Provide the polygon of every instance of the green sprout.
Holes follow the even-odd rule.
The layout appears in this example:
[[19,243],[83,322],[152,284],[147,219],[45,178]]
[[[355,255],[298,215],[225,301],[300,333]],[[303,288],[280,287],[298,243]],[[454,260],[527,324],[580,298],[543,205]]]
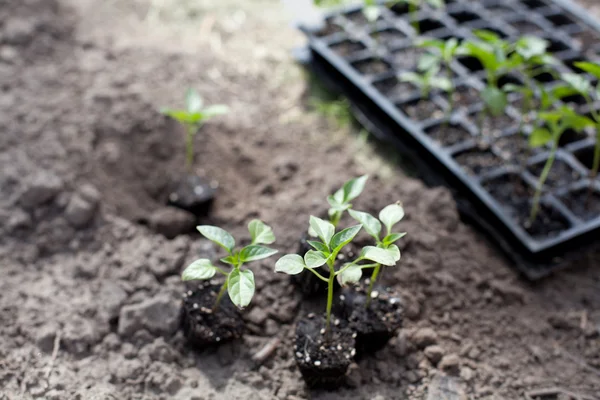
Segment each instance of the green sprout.
[[409,72],[402,72],[398,77],[399,80],[403,82],[408,82],[413,84],[419,88],[422,98],[428,98],[433,89],[439,89],[448,93],[453,91],[453,86],[452,81],[447,78],[448,77],[438,75],[439,71],[439,66],[434,66],[426,70],[417,72],[407,71]]
[[[380,264],[393,265],[401,258],[397,248],[380,248],[373,246],[365,246],[356,259],[343,265],[336,270],[335,266],[337,257],[341,250],[353,240],[363,226],[359,224],[342,230],[336,233],[334,225],[330,222],[310,215],[310,229],[316,233],[319,240],[307,241],[313,249],[307,251],[303,256],[296,254],[286,254],[276,262],[275,271],[293,275],[302,273],[305,269],[316,275],[319,279],[327,283],[328,288],[327,297],[325,335],[327,340],[330,336],[331,312],[333,301],[334,282],[337,277],[342,284],[359,281],[362,269],[376,267]],[[329,270],[328,279],[315,270],[325,264]],[[372,263],[358,264],[366,260]]]
[[531,147],[538,147],[550,144],[551,146],[550,153],[538,180],[529,219],[526,225],[531,226],[535,220],[539,211],[542,190],[555,160],[561,136],[566,130],[571,129],[579,132],[586,128],[594,125],[594,121],[584,116],[578,114],[570,108],[566,106],[562,106],[555,111],[539,113],[537,117],[539,121],[544,123],[545,126],[535,128],[530,136],[529,141]]
[[[339,223],[344,212],[351,209],[352,205],[350,202],[357,198],[363,191],[369,175],[364,175],[360,177],[353,178],[348,181],[339,189],[333,194],[327,197],[327,200],[330,206],[328,212],[329,220],[336,228]],[[318,235],[314,232],[311,232],[313,237]]]
[[419,66],[421,70],[429,70],[436,67],[445,71],[445,79],[443,79],[441,89],[447,91],[449,98],[449,113],[451,113],[454,107],[454,86],[452,83],[452,71],[450,66],[460,49],[458,39],[453,37],[447,40],[433,39],[424,39],[418,43],[418,47],[424,48],[429,51],[419,59]]
[[172,109],[166,108],[160,109],[162,113],[176,120],[186,128],[186,166],[188,170],[192,169],[194,158],[194,138],[206,120],[216,116],[224,114],[228,112],[228,107],[224,105],[213,105],[205,107],[202,98],[196,90],[189,88],[186,93],[186,109]]
[[573,74],[563,74],[562,78],[571,88],[584,97],[589,107],[591,116],[595,123],[595,130],[596,132],[593,162],[590,179],[590,187],[592,187],[594,181],[598,174],[600,163],[600,112],[593,107],[593,102],[591,93],[595,90],[596,96],[600,98],[600,65],[588,62],[576,62],[574,65],[578,68],[590,74],[599,80],[599,82],[594,89],[591,83],[582,76]]
[[213,311],[217,310],[226,290],[233,304],[240,308],[246,307],[251,301],[255,291],[255,285],[254,276],[251,270],[241,268],[246,263],[261,260],[276,254],[278,251],[267,247],[260,244],[271,244],[275,242],[275,236],[271,228],[259,220],[254,219],[247,226],[252,239],[251,244],[235,251],[235,240],[231,234],[219,227],[207,225],[197,226],[198,231],[205,237],[226,250],[229,255],[219,260],[223,263],[230,265],[232,269],[228,272],[213,264],[210,260],[205,258],[196,260],[186,267],[182,274],[182,281],[197,280],[210,280],[217,272],[225,276],[225,280],[217,296],[213,307]]
[[[382,265],[394,266],[400,258],[400,251],[395,242],[405,236],[407,232],[397,233],[393,232],[393,227],[404,218],[404,208],[399,204],[391,204],[382,209],[379,214],[379,220],[368,213],[354,210],[349,210],[351,217],[361,223],[367,233],[375,239],[376,243],[375,248],[368,250],[374,253],[379,252],[381,257],[375,260],[371,256],[370,260],[377,261],[371,276],[367,294],[366,308],[368,307],[372,297],[371,295]],[[338,277],[340,284],[354,283],[358,282],[362,275],[362,269],[365,267],[353,266]],[[382,239],[382,223],[385,227],[385,234]],[[380,262],[387,256],[386,262]]]

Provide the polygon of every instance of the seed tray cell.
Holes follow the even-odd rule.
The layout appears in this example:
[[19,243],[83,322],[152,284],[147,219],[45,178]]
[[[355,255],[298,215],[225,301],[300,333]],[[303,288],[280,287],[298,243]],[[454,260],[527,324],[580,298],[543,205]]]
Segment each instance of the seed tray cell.
[[[587,247],[597,247],[600,228],[600,181],[589,182],[594,139],[592,133],[566,132],[561,140],[556,163],[543,189],[540,216],[531,227],[526,223],[538,176],[549,154],[549,148],[527,149],[527,138],[532,127],[520,124],[521,96],[511,93],[506,114],[498,117],[481,119],[479,93],[485,86],[485,71],[476,59],[464,56],[453,61],[448,72],[457,89],[451,102],[446,93],[434,90],[425,99],[413,84],[401,81],[397,78],[402,72],[415,71],[422,50],[413,45],[421,37],[446,39],[454,36],[460,39],[472,38],[474,29],[488,29],[511,41],[522,35],[535,35],[551,42],[549,49],[559,61],[558,72],[576,72],[575,61],[600,61],[600,25],[568,0],[453,0],[441,11],[424,4],[415,14],[410,14],[406,5],[380,6],[380,16],[376,22],[368,22],[359,6],[347,7],[327,15],[325,27],[318,32],[303,29],[309,38],[310,66],[330,86],[348,97],[362,123],[379,137],[390,141],[414,157],[432,182],[445,184],[453,189],[462,212],[479,224],[514,258],[518,267],[531,279],[539,278],[562,266]],[[578,110],[588,109],[583,99],[576,96],[562,101]],[[557,83],[550,74],[542,74],[535,79],[548,89]],[[586,187],[588,208],[575,205],[582,195]],[[519,76],[505,76],[502,81],[519,82]]]

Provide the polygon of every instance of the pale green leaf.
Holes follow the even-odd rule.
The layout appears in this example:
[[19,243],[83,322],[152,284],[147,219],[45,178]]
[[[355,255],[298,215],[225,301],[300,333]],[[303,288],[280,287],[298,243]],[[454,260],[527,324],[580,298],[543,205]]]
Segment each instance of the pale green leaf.
[[318,251],[313,250],[309,250],[304,257],[304,262],[307,268],[314,268],[319,267],[323,265],[327,262],[327,257],[328,257],[325,253]]
[[314,216],[310,216],[310,226],[316,235],[326,244],[330,243],[331,239],[335,233],[335,229],[334,225],[329,222],[322,219]]
[[590,74],[599,79],[600,79],[600,65],[594,63],[588,62],[575,62],[574,65],[578,68]]
[[216,116],[225,114],[229,112],[229,108],[225,105],[212,105],[207,107],[201,112],[203,113],[205,118],[211,118]]
[[388,234],[392,230],[393,226],[404,218],[404,211],[403,207],[398,204],[392,204],[385,207],[380,211],[379,216],[380,221],[386,226]]
[[275,272],[280,272],[285,273],[291,275],[295,275],[301,273],[305,267],[304,259],[299,255],[295,254],[289,254],[284,256],[277,261],[275,265]]
[[321,242],[308,240],[307,243],[316,250],[324,253],[328,253],[329,251],[329,249],[325,244],[321,243]]
[[364,228],[367,233],[377,239],[378,239],[381,231],[381,223],[374,217],[368,213],[354,210],[350,209],[349,212],[351,217],[363,225]]
[[571,73],[562,73],[561,76],[562,80],[573,88],[582,95],[586,95],[590,92],[591,88],[591,83],[583,76],[577,74]]
[[205,280],[210,279],[214,276],[216,272],[216,268],[212,264],[210,260],[206,259],[198,259],[186,267],[182,274],[182,281],[197,280]]
[[537,128],[529,135],[529,143],[530,147],[538,147],[542,146],[546,144],[552,140],[552,135],[548,129],[544,128]]
[[209,240],[212,241],[225,249],[231,253],[235,245],[235,241],[233,237],[226,231],[221,228],[215,226],[205,225],[197,226],[197,230],[205,237]]
[[274,243],[276,239],[271,227],[265,224],[261,220],[255,219],[248,224],[248,228],[253,244],[270,244]]
[[342,203],[347,203],[353,200],[359,196],[362,192],[368,179],[368,175],[364,175],[359,177],[351,179],[343,185],[344,199]]
[[362,249],[361,256],[364,258],[386,266],[394,266],[397,260],[395,251],[391,249],[385,249],[377,247],[371,246],[367,246]]
[[482,97],[489,111],[495,116],[500,116],[504,111],[508,103],[507,94],[495,86],[486,86],[482,92]]
[[247,262],[255,261],[267,258],[277,253],[279,251],[264,246],[258,245],[249,245],[240,250],[239,257],[240,261],[244,263]]
[[203,101],[200,95],[196,90],[189,88],[186,93],[186,108],[189,113],[198,113],[202,111]]
[[340,285],[344,287],[350,284],[355,284],[359,282],[362,276],[362,268],[358,265],[352,265],[341,272],[337,275],[337,279]]
[[397,245],[393,244],[391,244],[385,249],[388,251],[392,254],[395,261],[396,262],[400,260],[401,256],[400,251]]
[[384,246],[388,246],[392,244],[406,235],[406,231],[402,233],[392,233],[388,235],[383,238],[382,242]]
[[361,229],[363,225],[359,224],[345,229],[339,232],[333,236],[329,246],[332,252],[337,252],[349,243],[351,242]]
[[234,305],[235,305],[239,308],[245,308],[251,301],[255,291],[254,274],[249,270],[240,271],[239,269],[235,269],[228,275],[228,290],[229,296]]

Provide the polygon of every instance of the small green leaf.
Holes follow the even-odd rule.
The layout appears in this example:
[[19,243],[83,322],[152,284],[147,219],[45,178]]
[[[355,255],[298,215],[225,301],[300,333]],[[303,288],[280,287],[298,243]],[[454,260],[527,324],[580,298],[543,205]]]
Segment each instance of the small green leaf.
[[404,82],[413,83],[421,87],[423,79],[422,76],[414,72],[403,72],[398,77],[400,81]]
[[588,73],[589,73],[595,77],[600,79],[600,65],[588,62],[575,62],[574,65],[578,68]]
[[591,83],[584,77],[580,75],[572,73],[562,73],[561,76],[562,80],[568,84],[582,95],[587,95],[590,91],[591,87]]
[[444,0],[427,0],[427,3],[433,7],[439,9],[443,8],[445,5]]
[[310,226],[314,232],[323,242],[328,244],[331,240],[332,236],[334,235],[335,229],[334,225],[329,222],[322,219],[314,216],[310,216]]
[[319,267],[323,265],[327,262],[327,255],[322,252],[313,250],[309,250],[304,257],[304,262],[307,268],[314,268]]
[[216,116],[225,114],[229,112],[229,108],[225,105],[212,105],[207,107],[201,112],[204,114],[204,118],[211,118]]
[[391,244],[392,244],[406,235],[406,231],[402,233],[392,233],[386,236],[382,241],[383,245],[387,247]]
[[255,261],[267,258],[277,253],[278,251],[264,246],[258,245],[249,245],[240,250],[239,257],[240,261],[244,263],[247,262]]
[[363,225],[364,228],[367,233],[377,239],[378,239],[381,231],[381,223],[374,217],[368,213],[354,210],[350,209],[349,212],[351,217]]
[[239,269],[234,269],[229,275],[227,280],[228,284],[228,291],[231,301],[239,308],[245,308],[251,301],[255,291],[254,274],[249,270],[240,271]]
[[399,261],[401,256],[400,251],[397,245],[393,244],[391,244],[385,249],[388,250],[393,255],[395,262]]
[[186,108],[189,113],[198,113],[202,111],[203,101],[201,97],[197,91],[191,88],[186,91]]
[[220,259],[221,262],[232,265],[237,265],[239,262],[239,254],[234,254]]
[[203,118],[203,113],[190,113],[184,110],[161,109],[161,113],[170,117],[174,119],[183,124],[190,125],[198,124]]
[[205,225],[197,226],[197,230],[205,237],[210,240],[214,242],[225,249],[230,253],[232,252],[235,245],[235,241],[233,237],[226,231],[221,228],[215,226]]
[[548,129],[544,128],[537,128],[529,135],[529,145],[534,148],[542,146],[546,144],[552,140],[552,135]]
[[347,203],[342,203],[338,202],[335,196],[329,196],[328,195],[327,200],[331,208],[329,209],[334,211],[335,212],[342,212],[350,208],[351,208],[351,204]]
[[252,239],[252,244],[272,244],[276,239],[271,227],[265,224],[261,221],[257,219],[253,219],[248,225],[248,229]]
[[368,178],[368,175],[364,175],[359,177],[351,179],[343,185],[344,198],[342,203],[347,203],[355,199],[361,194],[364,189],[366,182]]
[[434,68],[439,68],[439,62],[440,58],[439,56],[432,53],[425,53],[420,57],[418,62],[417,69],[422,72],[429,71]]
[[363,13],[366,19],[370,22],[374,22],[378,19],[381,14],[381,12],[378,6],[365,6],[363,9]]
[[350,284],[355,284],[359,282],[362,276],[362,268],[358,265],[352,265],[337,275],[337,279],[340,285],[344,287]]
[[391,232],[393,226],[404,218],[404,211],[403,207],[398,204],[390,204],[382,209],[379,214],[379,218],[382,223],[387,227],[388,232]]
[[495,86],[486,86],[482,92],[482,97],[487,107],[491,113],[495,116],[500,116],[504,111],[508,103],[507,94]]
[[330,245],[331,251],[335,253],[341,249],[346,245],[351,242],[361,229],[363,225],[359,224],[352,227],[347,228],[339,232],[333,236]]
[[325,244],[321,243],[321,242],[308,240],[307,243],[316,250],[324,253],[328,253],[329,251],[328,247]]
[[451,62],[459,46],[459,42],[457,38],[451,37],[453,38],[448,39],[444,44],[443,51],[443,57],[446,62],[449,63]]
[[300,255],[294,254],[289,254],[284,256],[277,261],[275,265],[275,272],[280,272],[285,273],[291,275],[295,275],[301,273],[306,266],[303,259]]
[[371,246],[367,246],[362,249],[361,256],[364,258],[386,266],[394,266],[397,260],[395,251],[391,249],[385,249],[377,247]]
[[210,279],[214,276],[216,272],[216,268],[212,264],[210,260],[206,259],[198,259],[185,268],[182,274],[182,281],[197,280],[205,280]]
[[541,56],[545,54],[548,47],[548,41],[538,37],[532,36],[524,36],[517,41],[515,51],[525,59],[530,59],[537,56]]
[[440,89],[445,92],[448,92],[452,90],[453,86],[452,81],[446,77],[444,76],[432,76],[430,79],[430,85],[433,87]]

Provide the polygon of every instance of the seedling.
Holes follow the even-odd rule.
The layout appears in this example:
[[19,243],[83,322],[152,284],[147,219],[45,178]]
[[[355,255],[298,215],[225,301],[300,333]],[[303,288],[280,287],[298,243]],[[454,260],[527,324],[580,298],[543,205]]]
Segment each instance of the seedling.
[[[367,246],[363,248],[359,255],[354,261],[346,263],[336,270],[335,262],[340,251],[354,239],[363,226],[360,224],[347,228],[335,233],[334,224],[311,215],[310,220],[310,229],[316,233],[319,240],[312,240],[308,242],[313,249],[307,251],[303,257],[297,254],[288,254],[279,259],[275,266],[275,271],[293,275],[299,274],[306,269],[317,276],[321,280],[328,284],[326,315],[325,337],[329,338],[330,332],[331,312],[333,301],[334,282],[337,277],[342,283],[356,282],[360,277],[362,269],[375,267],[380,264],[393,265],[400,259],[399,249],[395,248],[380,248],[373,246]],[[328,279],[315,270],[323,265],[327,266],[330,272]],[[361,261],[373,261],[367,264],[359,264]]]
[[275,236],[271,228],[259,220],[253,220],[247,225],[252,240],[250,244],[238,250],[235,249],[235,241],[232,235],[219,227],[207,225],[197,226],[198,231],[205,237],[226,250],[229,255],[219,260],[223,263],[230,265],[232,269],[228,272],[213,264],[211,260],[205,258],[194,261],[182,272],[182,281],[197,280],[209,280],[217,273],[223,274],[226,278],[217,296],[213,307],[213,311],[217,310],[223,295],[227,291],[233,304],[241,309],[247,306],[251,301],[255,291],[255,285],[254,276],[251,270],[241,268],[246,263],[261,260],[276,254],[278,251],[267,247],[260,244],[271,244],[275,242]]
[[440,67],[435,65],[425,71],[415,72],[410,71],[401,73],[398,77],[400,81],[411,83],[418,87],[421,93],[421,97],[424,99],[428,98],[433,89],[439,89],[445,92],[449,93],[453,91],[453,82],[446,77],[438,75]]
[[[404,218],[404,210],[402,206],[398,204],[391,204],[382,209],[379,214],[379,220],[368,213],[354,210],[349,210],[351,217],[361,223],[367,233],[375,239],[376,245],[373,251],[377,251],[381,252],[382,257],[393,256],[392,258],[386,259],[387,263],[378,262],[374,268],[371,276],[367,294],[366,307],[368,307],[371,301],[373,288],[380,272],[381,265],[394,265],[400,258],[400,251],[395,242],[405,236],[407,232],[397,233],[392,231],[393,227]],[[360,279],[362,275],[362,269],[365,267],[354,266],[347,270],[338,277],[340,284],[357,283]],[[385,235],[382,239],[382,223],[385,227]]]
[[445,78],[440,89],[447,91],[449,98],[449,114],[454,107],[454,86],[452,82],[452,71],[450,66],[457,54],[460,48],[458,39],[453,37],[447,40],[433,39],[426,39],[420,42],[417,46],[427,49],[427,53],[423,55],[419,61],[418,69],[424,71],[430,70],[436,68],[439,70],[443,69],[445,72]]
[[[339,223],[345,211],[349,210],[352,206],[351,202],[359,196],[364,189],[368,176],[369,175],[364,175],[357,178],[353,178],[348,181],[332,195],[328,196],[327,200],[330,206],[328,212],[329,220],[336,228]],[[314,232],[311,232],[313,237],[318,235]]]
[[594,121],[584,116],[578,114],[570,108],[566,106],[562,106],[555,111],[539,113],[538,116],[539,121],[544,123],[546,127],[538,127],[530,134],[530,146],[535,147],[546,145],[550,143],[551,147],[550,153],[538,180],[529,219],[526,225],[531,226],[535,220],[539,211],[540,201],[543,187],[554,162],[562,134],[568,129],[572,129],[576,131],[580,131],[586,128],[594,125]]
[[205,107],[202,98],[196,90],[189,88],[186,93],[186,109],[172,109],[166,108],[160,109],[162,113],[176,120],[184,126],[186,130],[186,166],[188,171],[192,169],[194,158],[194,138],[204,123],[209,119],[216,116],[224,114],[228,112],[228,107],[224,105],[213,105]]

